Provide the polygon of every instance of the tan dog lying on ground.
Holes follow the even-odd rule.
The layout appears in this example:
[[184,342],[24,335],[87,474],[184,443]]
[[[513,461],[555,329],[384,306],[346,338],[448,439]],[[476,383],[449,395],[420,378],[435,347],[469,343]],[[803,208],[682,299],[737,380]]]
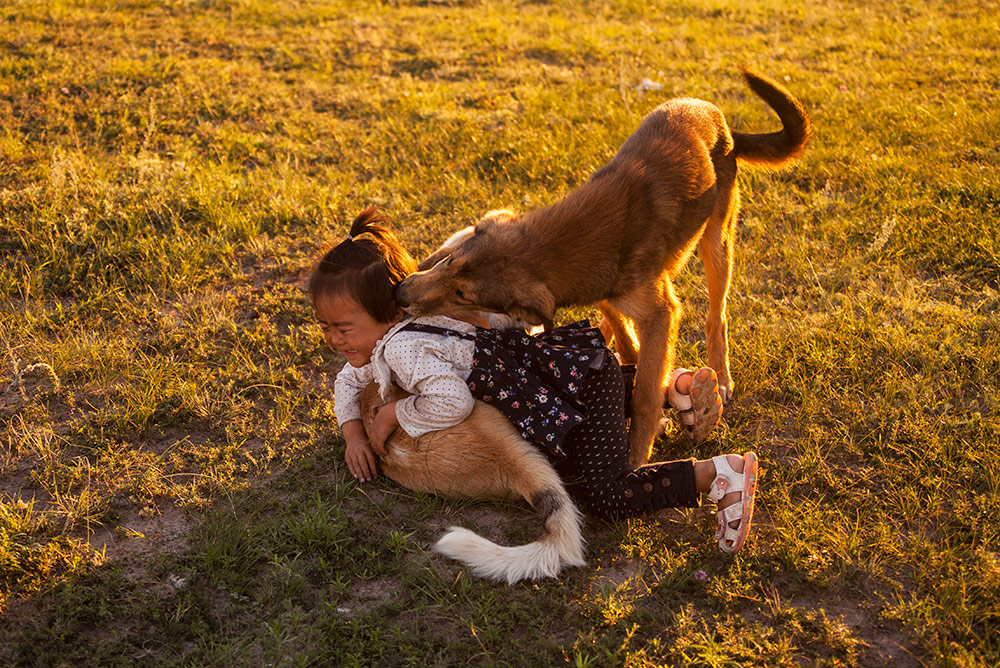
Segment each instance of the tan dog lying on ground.
[[[492,500],[525,499],[543,518],[545,533],[538,541],[518,547],[502,547],[466,529],[453,526],[434,546],[438,552],[469,565],[477,576],[512,583],[522,580],[556,576],[563,566],[585,566],[580,528],[581,517],[558,475],[538,448],[524,440],[508,419],[493,407],[477,401],[473,412],[460,424],[413,439],[401,429],[396,429],[386,442],[387,456],[380,461],[381,470],[390,478],[406,488],[453,498]],[[362,420],[367,432],[381,404],[377,384],[371,383],[361,395]],[[394,385],[389,401],[395,401],[408,395]]]
[[587,183],[556,204],[517,217],[507,212],[493,212],[475,225],[474,233],[437,252],[423,264],[437,263],[403,280],[395,296],[406,311],[414,316],[482,310],[504,313],[526,322],[551,327],[557,307],[597,303],[624,363],[638,363],[630,426],[631,464],[646,464],[660,418],[666,372],[672,367],[681,307],[670,280],[682,269],[696,246],[704,263],[710,307],[706,322],[708,366],[718,371],[720,391],[727,401],[733,389],[729,366],[726,300],[732,269],[735,228],[740,202],[736,178],[738,161],[777,168],[801,155],[812,129],[802,105],[784,88],[769,78],[744,70],[746,84],[778,114],[783,130],[767,134],[731,133],[719,108],[707,102],[688,98],[670,100],[653,111],[606,166],[594,173]]

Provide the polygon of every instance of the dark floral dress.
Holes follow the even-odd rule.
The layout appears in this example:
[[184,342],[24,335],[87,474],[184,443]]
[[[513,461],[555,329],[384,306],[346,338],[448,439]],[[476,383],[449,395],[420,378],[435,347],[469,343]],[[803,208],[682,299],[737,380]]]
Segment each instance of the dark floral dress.
[[692,459],[651,464],[634,469],[629,463],[630,450],[626,414],[635,367],[620,368],[599,330],[582,320],[534,337],[520,331],[479,329],[473,334],[414,322],[401,328],[457,337],[475,341],[473,367],[467,382],[474,398],[492,404],[510,419],[527,441],[537,443],[567,486],[567,490],[588,512],[608,519],[638,516],[665,507],[697,507],[699,503]]
[[478,328],[474,334],[418,323],[410,323],[401,329],[459,337],[475,341],[473,368],[467,382],[474,398],[493,405],[517,426],[525,439],[537,443],[549,454],[563,455],[561,444],[568,431],[587,420],[587,408],[579,399],[584,379],[591,370],[602,368],[611,354],[600,331],[585,321],[578,321],[535,336],[520,331]]

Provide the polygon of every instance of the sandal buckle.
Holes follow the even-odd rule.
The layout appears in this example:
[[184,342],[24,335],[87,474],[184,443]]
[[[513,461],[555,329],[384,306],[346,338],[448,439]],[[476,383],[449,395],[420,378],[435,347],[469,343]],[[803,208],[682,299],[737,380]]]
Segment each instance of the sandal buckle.
[[726,476],[718,476],[713,482],[708,493],[708,498],[715,502],[719,502],[725,495],[730,485],[730,482]]

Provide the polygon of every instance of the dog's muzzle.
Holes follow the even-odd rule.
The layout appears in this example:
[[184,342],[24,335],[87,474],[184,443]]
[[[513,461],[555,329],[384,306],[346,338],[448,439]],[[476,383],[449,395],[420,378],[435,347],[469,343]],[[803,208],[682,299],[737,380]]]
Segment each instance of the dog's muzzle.
[[395,288],[393,292],[393,297],[399,307],[405,310],[409,306],[411,302],[406,296],[406,292],[402,283],[400,283]]

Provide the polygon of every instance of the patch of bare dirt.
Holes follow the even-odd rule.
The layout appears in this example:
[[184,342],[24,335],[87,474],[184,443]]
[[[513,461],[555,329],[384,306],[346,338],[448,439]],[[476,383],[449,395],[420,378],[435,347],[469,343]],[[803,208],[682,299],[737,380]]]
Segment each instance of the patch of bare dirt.
[[142,577],[145,573],[149,558],[158,554],[183,552],[188,546],[190,536],[196,523],[181,509],[171,504],[162,504],[155,515],[142,511],[129,513],[119,521],[115,527],[98,526],[87,539],[92,548],[99,552],[103,550],[108,561],[120,563],[124,573],[130,577]]
[[370,612],[401,596],[403,592],[400,584],[391,580],[381,579],[370,581],[358,581],[351,586],[348,597],[337,606],[336,612],[348,619],[360,616],[364,616]]

